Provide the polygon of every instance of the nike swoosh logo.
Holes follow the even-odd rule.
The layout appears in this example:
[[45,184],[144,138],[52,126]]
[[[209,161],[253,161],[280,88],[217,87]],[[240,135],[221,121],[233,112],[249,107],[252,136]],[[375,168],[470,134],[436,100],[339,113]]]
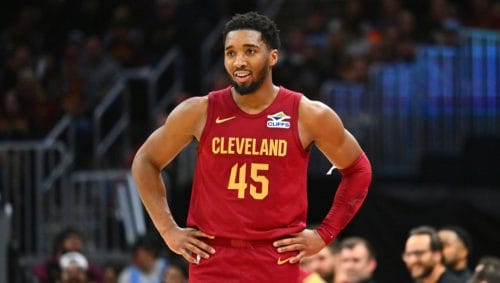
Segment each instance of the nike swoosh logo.
[[215,124],[220,124],[226,122],[235,118],[237,117],[235,116],[230,116],[232,117],[223,118],[217,117],[215,122],[217,123]]
[[288,262],[289,262],[290,258],[291,259],[290,257],[282,260],[280,256],[277,261],[277,262],[278,265],[282,265]]

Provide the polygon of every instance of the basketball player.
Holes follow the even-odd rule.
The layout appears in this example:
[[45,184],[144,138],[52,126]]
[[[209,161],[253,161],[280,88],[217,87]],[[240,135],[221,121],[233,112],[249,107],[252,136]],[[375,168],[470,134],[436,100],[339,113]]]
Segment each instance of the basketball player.
[[[280,42],[275,23],[265,16],[251,12],[234,16],[226,25],[223,33],[225,69],[232,81],[232,86],[212,92],[205,96],[187,99],[174,109],[167,118],[164,125],[157,129],[143,144],[134,158],[132,170],[142,200],[153,222],[169,248],[190,262],[189,282],[298,282],[300,258],[317,252],[334,240],[356,213],[364,200],[371,180],[371,168],[368,160],[354,137],[346,130],[337,114],[324,104],[310,100],[301,94],[273,84],[272,68],[278,62]],[[306,182],[310,148],[314,143],[343,175],[335,196],[331,210],[316,230],[306,229],[307,198]],[[171,162],[178,153],[193,140],[198,140],[198,156],[186,228],[180,227],[173,218],[167,202],[164,185],[160,177],[160,171]]]

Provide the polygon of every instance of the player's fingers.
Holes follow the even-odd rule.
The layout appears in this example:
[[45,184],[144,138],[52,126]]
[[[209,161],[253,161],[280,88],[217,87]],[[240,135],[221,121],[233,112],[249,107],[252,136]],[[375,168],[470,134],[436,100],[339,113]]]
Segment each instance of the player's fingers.
[[197,246],[192,244],[188,244],[186,247],[193,253],[199,255],[204,258],[206,259],[210,257],[210,253],[202,249]]
[[302,250],[303,251],[300,251],[297,255],[290,258],[289,263],[292,264],[299,262],[304,256],[305,258],[306,252]]
[[195,258],[191,252],[191,251],[184,249],[183,248],[180,254],[182,256],[189,262],[191,263],[198,264],[198,260]]
[[273,246],[276,247],[282,247],[292,245],[297,243],[297,238],[284,238],[286,239],[281,239],[274,242],[273,241]]
[[279,253],[293,251],[300,251],[304,250],[304,245],[300,244],[290,244],[292,245],[282,246],[277,249],[277,250]]
[[212,235],[206,234],[207,233],[198,230],[194,230],[196,231],[193,231],[193,235],[196,237],[208,238],[211,239],[216,238]]
[[191,240],[191,244],[195,246],[208,253],[213,254],[215,253],[215,249],[201,240],[197,239],[198,238],[194,238]]

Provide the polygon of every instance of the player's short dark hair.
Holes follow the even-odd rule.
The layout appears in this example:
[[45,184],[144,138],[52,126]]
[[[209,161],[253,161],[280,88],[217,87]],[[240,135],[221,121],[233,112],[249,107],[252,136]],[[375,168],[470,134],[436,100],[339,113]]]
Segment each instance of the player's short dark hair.
[[430,249],[433,251],[437,251],[442,252],[443,246],[442,242],[439,237],[437,232],[433,227],[427,226],[420,226],[410,230],[409,235],[409,236],[420,235],[425,235],[429,236],[430,240]]
[[223,42],[225,42],[227,34],[232,31],[237,30],[249,29],[257,31],[261,33],[262,39],[271,49],[279,49],[281,44],[279,36],[279,31],[274,21],[273,21],[268,17],[252,11],[244,14],[237,14],[233,16],[231,20],[227,22],[224,28],[223,33]]

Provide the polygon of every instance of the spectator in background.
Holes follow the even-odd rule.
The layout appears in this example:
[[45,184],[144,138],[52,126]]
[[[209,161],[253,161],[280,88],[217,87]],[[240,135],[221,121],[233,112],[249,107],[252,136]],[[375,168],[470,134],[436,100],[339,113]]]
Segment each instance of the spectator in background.
[[[32,138],[39,137],[47,132],[52,126],[59,112],[55,103],[47,98],[41,83],[36,74],[33,51],[28,45],[18,45],[13,47],[5,59],[4,67],[0,72],[0,90],[5,92],[0,94],[2,105],[1,116],[0,120],[7,120],[7,125],[1,126],[7,129],[2,130],[7,138],[13,139],[20,138]],[[18,123],[21,115],[28,123],[26,126],[22,126]],[[20,134],[18,130],[21,126],[27,129],[26,133]],[[12,113],[21,111],[19,115]],[[14,130],[9,134],[10,130]]]
[[466,12],[465,21],[465,25],[479,28],[492,29],[500,29],[500,5],[498,1],[484,0],[468,0],[466,6],[464,10]]
[[437,232],[434,228],[427,226],[420,226],[411,230],[406,241],[405,250],[402,256],[402,258],[412,278],[418,283],[457,283],[461,282],[453,273],[446,269],[442,262],[442,243]]
[[334,282],[345,283],[376,283],[372,278],[374,272],[377,266],[377,263],[374,250],[370,243],[366,239],[359,237],[348,237],[341,241],[339,245],[339,251],[336,272],[339,275]]
[[145,48],[146,62],[154,66],[161,58],[176,42],[177,37],[176,16],[176,8],[172,1],[166,0],[159,0],[155,2],[156,8],[154,12],[155,16],[152,21],[151,25],[147,28],[145,42],[146,40]]
[[87,283],[94,282],[89,279],[87,273],[89,266],[87,259],[81,253],[77,252],[67,252],[60,257],[59,264],[61,271],[60,278],[56,281],[59,283]]
[[132,263],[119,274],[118,281],[120,283],[157,283],[161,281],[164,273],[168,266],[166,259],[160,257],[158,252],[159,248],[150,237],[146,236],[137,239],[132,248],[131,255]]
[[[51,283],[56,282],[57,279],[61,277],[61,272],[62,272],[60,264],[61,256],[69,252],[76,252],[81,253],[83,249],[83,241],[79,232],[71,228],[67,228],[58,234],[55,238],[53,250],[49,258],[44,262],[35,266],[34,274],[39,283]],[[102,273],[101,269],[91,262],[87,260],[88,264],[87,273],[88,279],[94,282],[102,282]]]
[[415,57],[417,46],[417,42],[418,37],[416,27],[416,23],[414,14],[408,10],[402,10],[399,15],[398,19],[399,31],[399,39],[397,43],[396,49],[398,54],[398,58],[404,61],[409,62],[415,59]]
[[16,90],[10,90],[2,96],[2,100],[0,104],[0,140],[9,139],[24,139],[29,137],[30,133],[30,126],[29,119],[25,110],[15,91]]
[[438,234],[443,244],[443,261],[446,267],[465,282],[471,277],[472,273],[468,266],[468,259],[470,255],[472,247],[472,241],[468,232],[460,226],[445,226],[438,231]]
[[187,283],[188,281],[188,265],[186,261],[182,258],[179,257],[175,257],[175,258],[171,260],[163,275],[162,283]]
[[[13,19],[13,23],[9,26],[5,28],[2,28],[3,38],[5,41],[5,48],[16,46],[25,45],[37,49],[41,48],[44,36],[44,35],[40,30],[41,23],[43,19],[42,14],[40,9],[34,5],[30,5],[21,9]],[[10,8],[9,10],[10,14],[12,11]]]
[[477,266],[476,266],[474,274],[471,278],[467,283],[496,283],[500,282],[500,259],[496,257],[490,256],[483,256],[480,260]]
[[356,0],[346,1],[343,13],[341,17],[332,19],[329,24],[329,35],[328,44],[325,55],[329,58],[327,67],[328,77],[335,79],[341,79],[353,82],[364,82],[367,77],[367,56],[373,43],[379,40],[378,33],[367,20],[365,14],[365,7],[361,1]]
[[41,137],[48,133],[57,120],[59,111],[58,110],[58,104],[50,100],[46,97],[45,92],[40,81],[35,75],[34,69],[27,68],[18,73],[16,90],[17,95],[24,106],[31,123],[31,135],[37,138]]
[[300,269],[299,277],[299,281],[297,282],[304,283],[327,283],[318,273],[310,271],[305,269],[301,266]]
[[143,44],[144,38],[144,31],[137,27],[132,16],[132,7],[128,4],[120,4],[115,7],[111,20],[111,24],[105,36],[105,40],[108,53],[115,59],[125,68],[131,68],[141,66],[144,64]]
[[78,31],[73,31],[68,38],[68,41],[64,47],[64,50],[61,65],[61,88],[62,106],[64,111],[75,117],[83,116],[85,112],[85,101],[82,92],[85,80],[79,69],[82,53],[83,35]]
[[[91,114],[100,101],[105,97],[120,75],[121,68],[117,62],[104,52],[102,43],[98,36],[94,35],[85,40],[80,32],[76,31],[71,34],[70,39],[66,47],[63,64],[63,107],[67,113],[72,114],[76,137],[76,158],[78,167],[82,167],[89,166],[92,158],[92,125]],[[103,130],[108,131],[107,125],[105,123]]]
[[459,40],[458,33],[458,29],[461,25],[461,22],[458,17],[458,13],[457,9],[454,4],[447,0],[433,0],[429,1],[430,9],[430,16],[428,21],[426,22],[428,26],[430,38],[430,42],[441,45],[456,45]]
[[117,283],[118,281],[118,273],[120,269],[120,266],[110,263],[109,263],[103,266],[103,279],[102,283]]
[[327,282],[332,282],[335,274],[335,269],[337,264],[337,260],[339,251],[338,248],[338,242],[336,241],[325,247],[317,253],[313,255],[304,258],[301,262],[301,264],[304,270],[317,273]]
[[85,111],[91,111],[107,93],[117,80],[120,74],[121,68],[119,64],[112,58],[104,52],[102,43],[98,36],[90,36],[86,41],[80,64],[79,69],[85,81],[82,90],[82,94],[85,101]]

